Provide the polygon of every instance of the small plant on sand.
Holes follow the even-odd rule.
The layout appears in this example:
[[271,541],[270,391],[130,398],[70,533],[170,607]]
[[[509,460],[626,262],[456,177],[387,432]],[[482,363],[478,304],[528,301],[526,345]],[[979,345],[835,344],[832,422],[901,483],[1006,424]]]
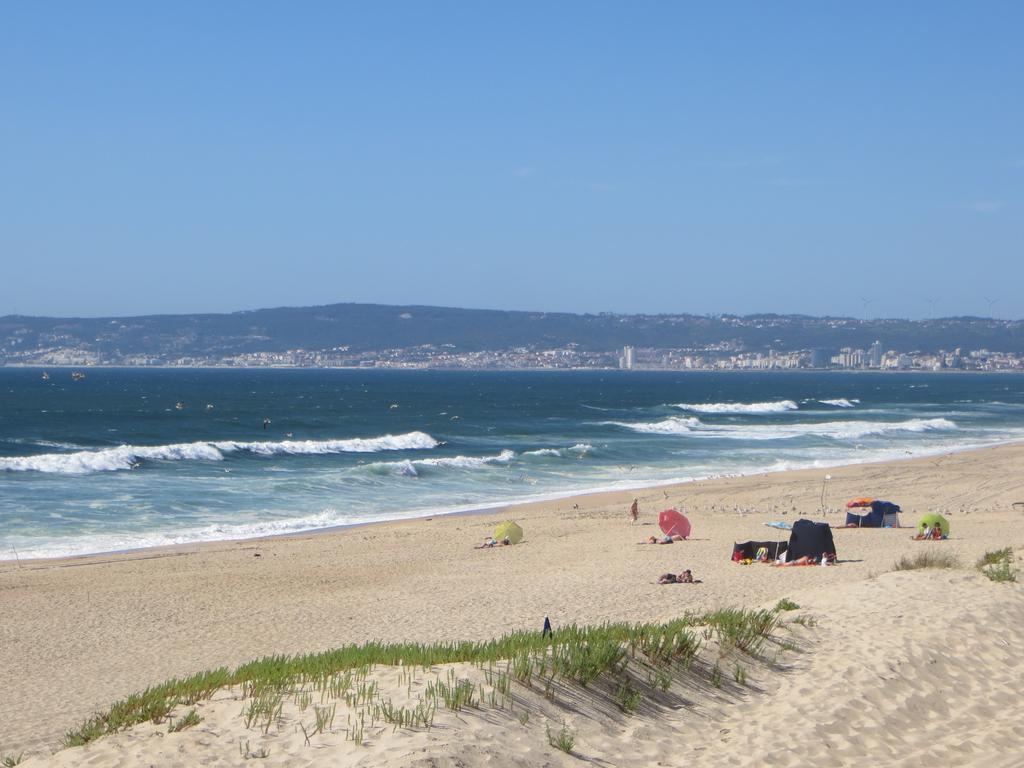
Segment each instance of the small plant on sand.
[[893,570],[899,571],[925,569],[949,569],[958,567],[959,563],[957,557],[951,553],[942,551],[924,551],[917,553],[913,558],[904,556],[894,563]]
[[178,732],[197,725],[201,722],[201,718],[196,710],[193,708],[182,717],[175,721],[169,723],[168,732]]
[[23,760],[24,755],[22,753],[17,756],[3,756],[0,760],[0,765],[4,768],[13,768],[19,765]]
[[717,662],[711,671],[710,678],[711,684],[716,688],[721,688],[721,683],[722,675],[721,670]]
[[737,684],[742,686],[746,684],[746,671],[744,667],[737,662],[734,668],[734,679]]
[[777,612],[789,611],[796,610],[800,608],[798,604],[787,598],[779,600],[774,609]]
[[614,698],[616,705],[625,713],[630,714],[635,712],[643,698],[643,694],[634,688],[630,679],[628,676],[624,676],[620,681],[615,691]]
[[1016,575],[1011,566],[1013,555],[1012,549],[1008,547],[1000,550],[986,552],[977,564],[978,569],[989,579],[994,582],[1016,582]]
[[518,719],[521,725],[526,726],[529,721],[530,717],[529,712],[523,711],[518,715]]
[[561,727],[557,732],[552,732],[549,722],[546,725],[546,733],[549,745],[566,753],[571,754],[575,741],[574,733],[563,723]]
[[243,759],[263,759],[270,756],[270,749],[264,745],[257,750],[252,751],[249,739],[240,739],[239,744],[239,752]]
[[999,564],[1012,561],[1013,557],[1012,548],[1007,547],[1002,549],[991,551],[987,551],[977,563],[977,566],[980,570],[986,566]]

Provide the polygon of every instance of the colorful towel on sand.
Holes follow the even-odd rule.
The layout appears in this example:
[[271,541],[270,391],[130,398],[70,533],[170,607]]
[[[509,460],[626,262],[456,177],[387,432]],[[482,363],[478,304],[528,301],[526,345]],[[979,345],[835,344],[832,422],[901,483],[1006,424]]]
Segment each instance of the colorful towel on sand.
[[772,521],[763,523],[766,526],[784,530],[792,530],[792,524],[787,522],[781,521]]

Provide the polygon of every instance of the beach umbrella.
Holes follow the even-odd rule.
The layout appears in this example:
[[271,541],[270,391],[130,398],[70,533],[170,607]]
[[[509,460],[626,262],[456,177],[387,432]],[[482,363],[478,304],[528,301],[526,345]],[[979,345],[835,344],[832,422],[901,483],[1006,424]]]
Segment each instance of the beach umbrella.
[[847,508],[870,507],[875,500],[868,497],[859,497],[847,502],[846,506]]
[[677,535],[683,538],[688,538],[691,532],[691,525],[688,519],[677,510],[673,508],[661,512],[659,516],[659,526],[664,533],[668,536],[673,536]]
[[499,542],[507,538],[512,544],[516,544],[522,541],[523,535],[523,530],[519,525],[512,521],[504,521],[497,526],[494,531],[493,538]]
[[949,521],[941,515],[935,513],[931,513],[923,516],[919,521],[917,527],[918,535],[922,534],[925,527],[930,527],[934,529],[935,525],[940,525],[943,536],[948,536],[950,529]]

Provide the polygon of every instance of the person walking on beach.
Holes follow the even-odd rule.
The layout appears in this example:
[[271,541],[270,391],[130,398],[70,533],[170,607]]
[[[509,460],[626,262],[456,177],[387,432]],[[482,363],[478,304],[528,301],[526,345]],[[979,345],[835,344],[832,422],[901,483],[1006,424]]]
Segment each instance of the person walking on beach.
[[631,519],[631,523],[636,523],[638,518],[638,499],[635,497],[630,507],[629,512]]

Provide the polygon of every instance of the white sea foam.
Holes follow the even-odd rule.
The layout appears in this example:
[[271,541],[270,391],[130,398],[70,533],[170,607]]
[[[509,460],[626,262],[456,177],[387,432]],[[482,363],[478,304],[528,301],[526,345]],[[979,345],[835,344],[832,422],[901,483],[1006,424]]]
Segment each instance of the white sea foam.
[[223,441],[212,443],[214,447],[225,452],[243,451],[261,455],[310,455],[344,453],[370,453],[384,451],[422,449],[430,449],[440,445],[432,436],[422,432],[413,432],[400,435],[386,435],[374,438],[358,438],[339,440],[272,441],[248,442]]
[[440,444],[424,432],[414,432],[401,435],[388,435],[366,439],[359,438],[344,440],[261,442],[239,442],[231,441],[186,443],[155,446],[124,445],[113,448],[31,456],[0,458],[0,471],[31,471],[60,474],[79,474],[133,469],[140,461],[151,460],[176,461],[192,460],[201,461],[223,461],[225,453],[246,452],[264,456],[277,454],[306,455],[371,452],[433,448]]
[[777,401],[748,403],[707,403],[703,404],[681,403],[673,404],[673,407],[690,412],[709,414],[769,414],[797,410],[799,406],[793,400],[781,400]]
[[667,434],[671,435],[692,433],[696,427],[702,425],[698,418],[691,417],[671,417],[657,422],[618,422],[614,421],[604,422],[604,424],[622,427],[638,432],[652,434]]
[[415,477],[419,476],[419,468],[430,467],[452,469],[476,469],[490,465],[507,463],[513,460],[517,455],[513,450],[502,450],[499,455],[476,457],[464,456],[444,457],[424,459],[406,460],[395,462],[376,462],[364,466],[372,472]]
[[957,425],[953,421],[943,418],[913,419],[897,422],[839,421],[778,425],[717,425],[695,433],[695,437],[746,440],[781,440],[812,436],[823,437],[839,440],[849,440],[900,432],[915,433],[943,430],[957,430]]
[[546,456],[563,457],[562,449],[543,448],[531,451],[522,452],[524,456]]
[[209,443],[190,443],[147,447],[126,445],[112,448],[61,454],[41,454],[35,456],[0,458],[0,470],[13,471],[32,471],[59,474],[86,474],[94,472],[123,470],[132,469],[140,460],[195,460],[218,461],[223,459],[222,453]]
[[492,464],[501,464],[511,462],[516,456],[516,452],[505,448],[496,456],[475,457],[461,456],[434,458],[414,460],[413,465],[426,466],[462,469],[473,469]]
[[663,421],[646,423],[606,422],[638,432],[650,434],[685,435],[701,438],[719,438],[743,440],[780,440],[808,436],[819,436],[837,439],[855,439],[894,432],[924,432],[936,430],[958,430],[956,423],[946,418],[914,419],[897,422],[839,421],[809,423],[760,425],[707,425],[694,418],[685,419],[676,417],[671,417]]
[[861,401],[857,399],[835,398],[837,399],[825,399],[819,400],[820,403],[844,408],[852,408]]

